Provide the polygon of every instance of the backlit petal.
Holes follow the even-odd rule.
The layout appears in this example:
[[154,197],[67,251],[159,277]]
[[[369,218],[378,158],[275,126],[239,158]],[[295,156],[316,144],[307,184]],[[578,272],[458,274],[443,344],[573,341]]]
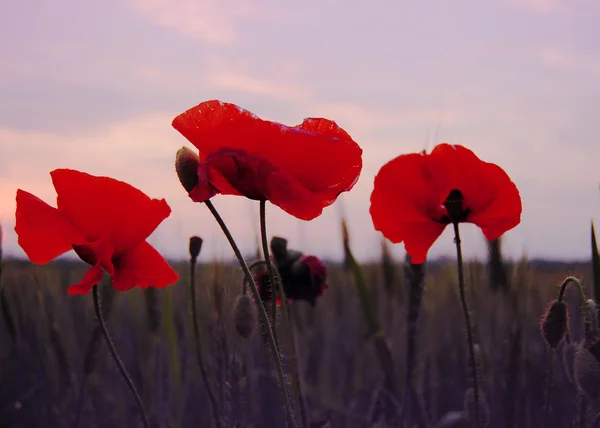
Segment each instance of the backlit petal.
[[72,245],[84,243],[85,239],[61,212],[30,193],[19,189],[16,195],[16,220],[15,231],[18,236],[18,243],[33,263],[42,264],[47,263],[65,252],[72,250]]
[[179,279],[179,275],[175,272],[165,259],[147,242],[144,242],[133,249],[124,254],[114,261],[115,269],[115,276],[113,279],[113,286],[120,291],[125,291],[135,287],[147,288],[148,287],[157,287],[162,288],[174,283]]
[[80,282],[74,285],[68,286],[68,293],[71,295],[88,294],[90,290],[102,280],[103,275],[103,271],[99,265],[93,265],[86,273]]
[[[278,206],[290,214],[300,219],[310,220],[320,215],[325,204],[320,194],[313,194],[303,186],[294,178],[267,160],[241,151],[225,150],[209,157],[199,164],[199,177],[206,176],[211,186],[215,187],[221,194],[242,195],[255,200],[265,199]],[[203,180],[200,180],[198,187],[200,188]]]
[[137,246],[149,236],[164,219],[168,217],[171,211],[165,200],[152,199],[136,188],[126,183],[108,177],[96,176],[69,169],[58,169],[51,172],[53,183],[58,195],[57,200],[58,209],[67,215],[73,224],[86,235],[88,240],[93,241],[102,238],[108,238],[113,245],[117,255]]
[[316,195],[329,206],[341,192],[350,190],[358,179],[362,168],[362,150],[343,129],[330,120],[317,118],[306,119],[302,124],[292,127],[273,122],[263,120],[251,113],[234,105],[217,101],[206,101],[176,117],[172,125],[176,129],[199,149],[201,160],[211,156],[223,149],[242,150],[269,161],[287,174],[294,177],[300,184]]
[[442,202],[454,188],[462,193],[464,200],[464,206],[475,213],[489,205],[494,199],[493,189],[495,183],[490,183],[482,172],[482,168],[488,163],[481,161],[471,150],[460,145],[452,145],[445,143],[436,146],[427,157],[427,169],[431,177],[432,186],[441,196]]
[[489,191],[493,196],[492,202],[480,210],[475,212],[469,217],[468,221],[475,224],[480,227],[488,240],[497,239],[507,231],[515,227],[520,223],[522,211],[522,204],[520,195],[516,185],[512,182],[507,174],[498,166],[490,163],[485,163],[482,168],[482,179],[488,183]]

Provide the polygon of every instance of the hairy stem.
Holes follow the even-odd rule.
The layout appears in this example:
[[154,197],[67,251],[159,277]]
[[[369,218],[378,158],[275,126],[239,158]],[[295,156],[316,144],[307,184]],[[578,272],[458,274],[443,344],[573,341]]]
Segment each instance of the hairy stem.
[[263,303],[261,299],[254,279],[234,239],[222,218],[210,200],[204,202],[209,209],[224,233],[241,267],[252,292],[257,305],[260,318],[265,327],[267,338],[272,355],[276,365],[280,386],[283,392],[285,408],[289,423],[292,427],[297,428],[293,415],[284,371],[280,353],[276,344],[271,324]]
[[262,246],[264,258],[266,262],[272,291],[271,296],[272,302],[276,302],[275,284],[280,296],[284,326],[290,347],[290,357],[292,380],[292,386],[294,401],[294,405],[297,415],[300,416],[302,426],[306,425],[306,418],[300,390],[300,386],[297,363],[297,359],[294,334],[289,315],[288,304],[287,299],[280,276],[274,272],[276,269],[271,260],[266,227],[266,200],[260,200],[260,222]]
[[149,424],[142,400],[130,376],[127,372],[121,359],[115,348],[114,344],[109,334],[102,314],[98,290],[98,285],[94,285],[92,290],[94,307],[96,316],[103,335],[107,345],[120,373],[127,385],[134,398],[139,410],[144,427],[149,428]]
[[457,260],[459,283],[459,290],[462,308],[463,311],[469,349],[470,361],[474,393],[475,419],[475,426],[479,427],[479,392],[477,370],[477,365],[475,355],[473,336],[468,306],[466,300],[463,267],[463,262],[458,222],[454,222],[455,241],[457,252]]
[[549,363],[548,371],[546,389],[544,404],[544,416],[547,424],[549,423],[550,401],[552,386],[553,382],[554,364],[554,349],[549,348],[548,357],[548,365]]
[[205,365],[202,359],[200,331],[196,298],[195,274],[196,258],[192,257],[190,260],[190,296],[191,300],[194,335],[196,346],[196,352],[197,362],[200,369],[201,375],[209,396],[213,417],[217,428],[221,428],[221,424],[219,410],[216,399],[209,381]]

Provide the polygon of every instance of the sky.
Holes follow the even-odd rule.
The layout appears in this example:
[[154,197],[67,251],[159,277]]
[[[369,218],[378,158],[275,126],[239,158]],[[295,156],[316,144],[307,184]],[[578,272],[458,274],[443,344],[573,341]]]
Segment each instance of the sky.
[[[188,236],[197,235],[204,239],[203,258],[232,258],[231,250],[205,205],[192,203],[174,173],[174,153],[182,146],[194,147],[170,126],[173,117],[204,100],[215,99],[234,103],[266,119],[294,126],[307,117],[327,117],[342,126],[363,148],[363,169],[357,185],[310,223],[298,220],[268,204],[268,234],[287,237],[290,247],[328,259],[342,259],[339,219],[343,214],[349,222],[353,250],[361,260],[379,258],[381,234],[375,231],[368,211],[374,176],[382,165],[400,154],[430,149],[440,142],[466,145],[484,160],[500,165],[517,184],[523,200],[522,224],[505,234],[503,245],[507,258],[526,256],[569,260],[589,258],[591,219],[600,227],[600,34],[600,4],[593,0],[440,0],[427,2],[334,0],[279,1],[269,0],[107,0],[100,2],[75,0],[28,0],[0,5],[0,214],[6,255],[24,256],[13,230],[16,188],[27,190],[54,206],[56,196],[48,173],[55,168],[71,168],[126,181],[153,197],[166,199],[173,211],[148,240],[168,258],[186,257]],[[213,200],[245,254],[254,251],[258,226],[258,203],[238,197],[217,195]],[[485,239],[475,225],[462,225],[464,256],[483,259],[486,255]],[[450,227],[430,250],[430,257],[453,256],[455,250]],[[404,257],[403,243],[392,246],[396,257]]]

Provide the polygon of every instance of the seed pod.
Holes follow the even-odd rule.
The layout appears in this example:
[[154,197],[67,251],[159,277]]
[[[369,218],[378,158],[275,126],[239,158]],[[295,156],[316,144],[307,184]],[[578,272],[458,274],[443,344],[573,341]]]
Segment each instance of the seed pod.
[[183,147],[177,151],[176,155],[175,166],[178,177],[182,185],[187,192],[191,192],[195,188],[199,181],[198,174],[199,156],[187,147]]
[[556,348],[566,333],[568,322],[567,308],[564,302],[556,300],[551,303],[546,311],[541,323],[541,333],[548,346],[552,348]]
[[237,297],[234,307],[234,321],[237,332],[247,340],[251,335],[257,322],[256,310],[253,302],[249,295],[244,294]]
[[475,396],[473,388],[468,388],[465,393],[464,398],[464,411],[467,419],[473,428],[488,428],[490,421],[490,408],[484,393],[480,388],[478,395],[478,418],[479,424],[476,426],[475,407]]
[[189,240],[189,252],[192,262],[196,261],[200,253],[202,246],[203,242],[202,238],[201,238],[197,236],[192,236]]

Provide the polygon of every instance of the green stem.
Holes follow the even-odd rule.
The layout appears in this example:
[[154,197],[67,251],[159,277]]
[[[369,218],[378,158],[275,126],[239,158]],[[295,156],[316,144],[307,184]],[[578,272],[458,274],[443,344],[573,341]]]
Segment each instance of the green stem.
[[296,356],[296,351],[294,335],[290,320],[287,299],[280,276],[274,272],[276,269],[271,260],[266,228],[266,200],[260,200],[260,222],[262,246],[264,258],[266,262],[272,291],[271,296],[272,302],[276,302],[276,284],[280,297],[284,326],[291,350],[290,360],[292,376],[292,384],[294,403],[296,414],[300,416],[302,427],[306,422],[306,416],[302,405]]
[[459,282],[459,290],[462,308],[463,311],[469,349],[471,371],[472,375],[474,394],[475,418],[475,426],[479,428],[479,392],[477,370],[477,365],[475,356],[473,336],[468,306],[467,304],[465,292],[463,266],[463,262],[458,222],[454,222],[455,241],[457,252],[457,259]]
[[192,257],[190,260],[190,295],[192,307],[192,314],[195,340],[196,344],[196,354],[198,366],[199,366],[202,378],[205,384],[211,405],[212,414],[217,428],[221,427],[220,415],[219,412],[216,399],[209,381],[206,369],[202,359],[200,331],[196,298],[195,274],[196,258]]
[[101,310],[98,290],[98,286],[95,284],[92,290],[94,307],[96,316],[103,335],[107,345],[121,375],[125,381],[136,402],[145,428],[149,428],[149,423],[144,408],[142,400],[131,378],[127,372],[121,359],[115,348],[114,344],[108,332]]
[[234,239],[222,218],[210,200],[204,202],[213,215],[227,238],[249,284],[258,308],[260,318],[264,325],[270,349],[275,362],[281,389],[283,392],[285,409],[289,422],[292,427],[297,428],[292,412],[287,385],[280,354],[273,335],[273,330],[253,277]]

